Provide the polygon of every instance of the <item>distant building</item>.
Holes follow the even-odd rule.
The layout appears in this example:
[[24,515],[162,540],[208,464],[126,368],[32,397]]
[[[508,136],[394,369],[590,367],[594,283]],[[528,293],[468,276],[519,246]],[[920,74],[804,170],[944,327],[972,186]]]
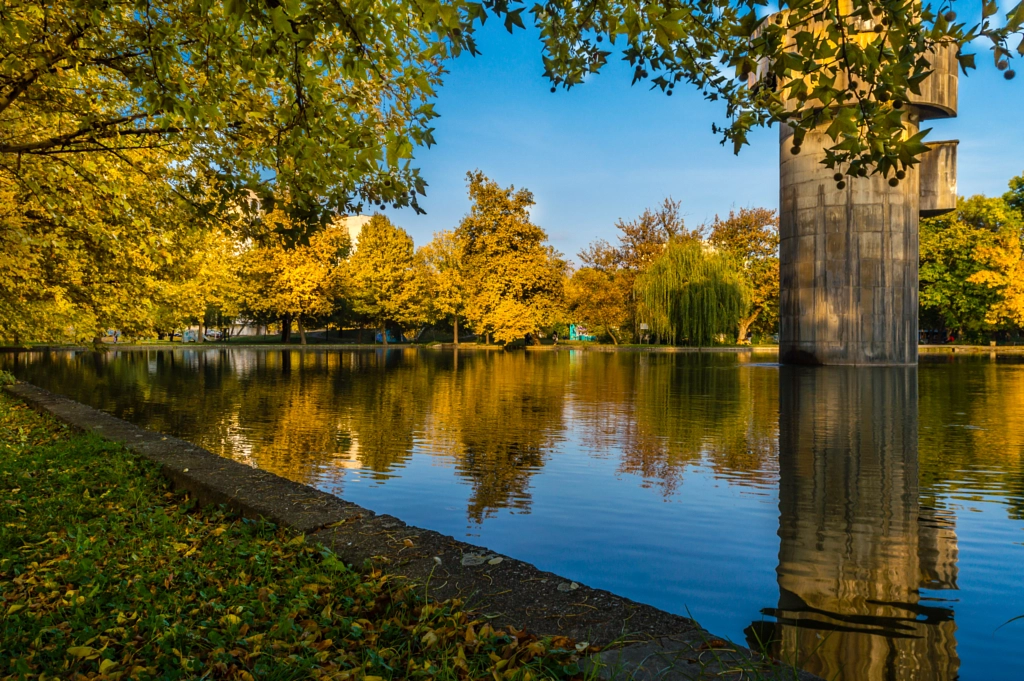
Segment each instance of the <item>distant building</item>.
[[358,239],[362,229],[365,224],[370,221],[371,217],[363,215],[349,216],[339,217],[335,219],[335,225],[342,227],[348,230],[352,247],[352,251],[356,250],[358,243]]

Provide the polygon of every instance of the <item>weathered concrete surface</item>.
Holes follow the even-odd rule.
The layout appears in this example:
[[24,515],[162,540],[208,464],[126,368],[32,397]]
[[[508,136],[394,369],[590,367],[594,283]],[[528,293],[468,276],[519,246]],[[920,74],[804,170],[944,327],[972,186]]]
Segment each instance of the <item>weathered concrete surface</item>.
[[957,158],[958,140],[929,142],[929,150],[922,155],[918,170],[920,177],[920,198],[919,213],[920,217],[933,217],[942,215],[956,209],[957,197]]
[[[792,129],[784,125],[780,151],[780,358],[783,363],[831,364],[911,364],[917,361],[918,327],[918,172],[912,168],[898,187],[890,187],[886,179],[878,175],[850,180],[843,190],[838,189],[832,171],[819,163],[832,142],[823,130],[811,132],[805,138],[798,154],[791,152]],[[916,132],[917,119],[906,121],[912,132]]]
[[[307,535],[309,540],[328,546],[345,561],[358,567],[369,564],[385,568],[389,573],[420,581],[434,598],[461,598],[495,624],[525,628],[540,635],[562,635],[597,645],[618,644],[595,660],[603,678],[717,679],[728,673],[728,678],[799,679],[814,681],[817,677],[771,664],[740,646],[727,645],[728,654],[714,657],[723,641],[703,630],[693,621],[607,592],[582,585],[534,566],[436,532],[410,526],[391,516],[378,514],[315,489],[221,457],[181,439],[161,435],[27,383],[19,383],[5,389],[38,410],[50,414],[74,428],[124,444],[127,449],[158,464],[176,487],[191,492],[201,504],[224,504],[247,517],[259,517]],[[652,645],[666,654],[652,658],[671,665],[656,677],[650,675],[651,664],[645,662]],[[745,668],[752,676],[735,675]],[[567,538],[567,550],[573,550],[571,538]]]

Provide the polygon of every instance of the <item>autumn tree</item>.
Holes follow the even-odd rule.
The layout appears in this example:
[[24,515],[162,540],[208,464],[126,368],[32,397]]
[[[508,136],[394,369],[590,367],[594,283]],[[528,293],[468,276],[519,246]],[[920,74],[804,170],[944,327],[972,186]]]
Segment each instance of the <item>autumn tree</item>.
[[598,334],[607,334],[615,344],[619,344],[620,329],[627,327],[630,322],[630,289],[624,284],[625,273],[622,269],[610,268],[585,267],[575,271],[567,284],[567,304],[569,313],[575,322],[584,324],[587,328]]
[[433,240],[423,248],[423,257],[432,274],[430,295],[431,303],[435,310],[445,317],[451,319],[453,326],[453,343],[459,345],[459,320],[465,313],[467,294],[465,282],[466,276],[463,266],[463,250],[459,241],[454,232],[446,230],[435,234]]
[[762,330],[769,331],[776,327],[778,319],[779,291],[779,244],[778,217],[776,211],[763,208],[742,208],[737,211],[730,211],[728,218],[722,221],[717,215],[707,232],[709,244],[733,257],[745,279],[751,298],[751,305],[748,313],[739,319],[737,343],[746,343],[749,329],[758,321]]
[[[625,309],[618,325],[622,331],[639,337],[640,323],[639,302],[635,294],[635,284],[638,276],[648,268],[664,251],[670,239],[684,240],[700,238],[699,230],[688,230],[681,212],[681,202],[668,197],[655,209],[648,208],[634,220],[627,221],[620,218],[614,225],[619,232],[618,244],[614,246],[601,238],[579,252],[578,256],[583,264],[582,270],[592,269],[605,274],[601,278],[589,273],[584,275],[594,284],[601,284],[591,294],[587,288],[574,288],[574,304],[576,308],[588,308],[595,312],[601,306],[607,303],[618,305],[620,300]],[[604,314],[608,319],[617,318],[618,313],[610,311]]]
[[196,229],[178,234],[182,257],[164,267],[155,300],[158,307],[153,325],[158,332],[171,331],[196,322],[199,327],[197,341],[203,342],[206,329],[220,322],[237,319],[242,302],[244,286],[241,280],[242,247],[229,231],[213,229]]
[[533,194],[525,189],[503,188],[479,171],[467,173],[472,205],[469,214],[462,220],[455,233],[463,249],[463,266],[467,294],[465,315],[476,332],[490,336],[505,344],[537,331],[554,321],[564,302],[564,284],[566,264],[559,254],[546,244],[547,234],[530,220],[529,208],[534,205]]
[[[267,245],[253,247],[243,255],[242,275],[246,283],[244,298],[246,308],[258,314],[270,314],[281,317],[288,322],[293,319],[297,322],[301,344],[307,344],[306,328],[311,321],[331,315],[339,303],[338,299],[346,295],[348,264],[346,260],[351,248],[349,236],[346,230],[334,227],[312,235],[308,243],[288,247],[278,239]],[[290,219],[284,212],[272,211],[264,219],[269,223],[282,223]]]
[[362,227],[355,252],[350,259],[350,268],[353,291],[353,307],[356,312],[372,319],[381,330],[383,341],[387,344],[387,324],[394,324],[406,329],[423,322],[427,314],[429,283],[429,274],[421,253],[416,252],[413,241],[406,231],[394,225],[384,215],[378,214]]
[[960,337],[980,339],[1000,330],[1020,329],[1024,324],[1024,256],[1021,249],[1024,236],[1024,216],[1016,206],[1023,182],[1019,176],[1010,181],[1011,191],[999,198],[977,196],[959,199],[956,212],[921,221],[920,242],[921,251],[920,296],[922,325],[953,330]]
[[120,185],[120,193],[85,182],[77,170],[62,163],[44,164],[40,158],[25,158],[22,168],[30,175],[19,178],[0,172],[0,328],[0,336],[12,339],[79,341],[102,336],[106,329],[117,328],[130,337],[152,332],[155,308],[162,281],[173,267],[189,255],[187,236],[198,228],[191,223],[186,204],[164,184],[150,182],[144,173],[164,168],[165,157],[149,152],[133,152],[125,157],[134,168],[115,155],[95,158],[89,171]]

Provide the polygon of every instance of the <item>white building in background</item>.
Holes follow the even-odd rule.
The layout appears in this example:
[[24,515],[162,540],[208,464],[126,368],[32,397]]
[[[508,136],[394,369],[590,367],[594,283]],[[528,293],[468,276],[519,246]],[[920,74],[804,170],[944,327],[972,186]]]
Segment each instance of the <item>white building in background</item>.
[[364,225],[371,220],[371,216],[359,215],[353,216],[337,217],[334,221],[335,225],[347,229],[349,234],[353,253],[356,250],[359,236]]

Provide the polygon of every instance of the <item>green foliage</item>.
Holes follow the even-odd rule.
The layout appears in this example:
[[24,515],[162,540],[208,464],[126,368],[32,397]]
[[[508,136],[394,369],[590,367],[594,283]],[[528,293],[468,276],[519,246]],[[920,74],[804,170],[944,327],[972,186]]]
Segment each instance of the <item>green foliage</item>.
[[518,678],[560,679],[579,674],[575,647],[565,638],[539,640],[528,633],[494,629],[456,601],[430,602],[423,587],[376,571],[357,573],[329,551],[260,522],[249,522],[216,509],[198,510],[187,498],[174,494],[156,466],[139,460],[115,443],[75,434],[4,395],[0,395],[0,483],[9,491],[0,512],[0,672],[5,678],[68,677],[100,674],[107,679],[195,678],[213,673],[223,678],[397,679],[482,678],[508,670]]
[[526,189],[503,188],[478,171],[468,173],[469,189],[472,207],[455,232],[463,250],[462,264],[468,293],[465,315],[476,332],[493,334],[495,339],[506,344],[538,330],[554,321],[563,306],[566,265],[560,254],[544,244],[548,235],[530,220],[529,209],[534,203],[532,194]]
[[920,272],[920,300],[922,324],[925,328],[947,328],[966,340],[982,340],[999,330],[1019,329],[1024,327],[1024,259],[1021,252],[1024,239],[1024,214],[1014,205],[1023,178],[1017,177],[1010,181],[1011,191],[1001,198],[973,197],[959,200],[956,212],[921,221],[920,234],[921,261]]
[[666,1],[640,3],[629,0],[603,0],[586,4],[560,3],[536,4],[532,10],[544,44],[546,74],[556,83],[571,87],[603,68],[617,47],[633,69],[633,82],[649,81],[652,88],[670,94],[681,81],[699,88],[708,100],[724,102],[728,122],[714,129],[722,131],[722,140],[739,152],[753,127],[777,123],[794,126],[797,145],[812,128],[825,127],[833,142],[825,162],[851,176],[876,170],[887,175],[915,162],[925,148],[922,134],[906,135],[903,103],[908,102],[934,67],[936,49],[953,49],[963,69],[973,68],[973,57],[962,49],[980,37],[991,47],[996,65],[1011,79],[1010,61],[1024,52],[1024,3],[1016,4],[1000,19],[995,1],[985,1],[982,21],[972,26],[956,21],[956,14],[910,0],[882,3],[866,0],[783,0],[774,14],[765,13],[762,0],[716,0],[682,5]]
[[711,346],[719,335],[733,332],[741,316],[747,313],[750,303],[750,294],[742,276],[729,257],[713,251],[698,239],[676,239],[669,242],[665,250],[636,281],[636,292],[644,307],[641,313],[653,332],[664,336],[673,344],[683,342],[699,346]]
[[[607,273],[606,281],[593,283],[601,285],[592,292],[578,288],[573,289],[573,305],[576,310],[608,304],[617,305],[619,300],[625,306],[620,333],[640,337],[640,317],[639,302],[634,294],[636,279],[663,253],[667,243],[674,238],[686,239],[699,237],[699,230],[691,231],[686,228],[681,212],[681,202],[668,197],[655,209],[648,208],[633,221],[617,220],[615,226],[619,230],[618,245],[614,246],[603,240],[592,243],[578,254],[585,267]],[[617,315],[608,310],[600,314],[610,323]],[[596,296],[604,300],[587,300]],[[592,323],[595,315],[589,314]]]

